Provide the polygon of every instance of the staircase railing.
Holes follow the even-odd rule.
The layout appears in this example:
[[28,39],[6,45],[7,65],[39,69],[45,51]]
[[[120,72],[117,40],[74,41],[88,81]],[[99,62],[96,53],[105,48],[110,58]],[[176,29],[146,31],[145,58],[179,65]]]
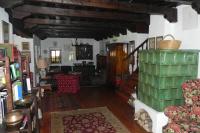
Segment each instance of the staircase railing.
[[[139,50],[148,49],[148,39],[147,39],[144,41],[130,53],[124,60],[126,62],[128,62],[129,66],[128,64],[129,68],[131,64],[131,71],[133,72],[138,70],[139,64],[138,65],[139,53],[138,55],[139,51]],[[130,68],[129,69],[130,71]]]
[[139,50],[148,49],[149,49],[148,44],[148,39],[147,39],[143,42],[137,47],[128,55],[124,59],[124,66],[129,67],[129,68],[126,68],[130,71],[130,65],[132,70],[132,72],[130,73],[126,71],[122,74],[122,81],[119,88],[117,92],[118,96],[120,96],[122,99],[123,100],[127,102],[131,97],[132,93],[137,92],[138,87],[138,74],[139,66],[138,62],[139,56]]

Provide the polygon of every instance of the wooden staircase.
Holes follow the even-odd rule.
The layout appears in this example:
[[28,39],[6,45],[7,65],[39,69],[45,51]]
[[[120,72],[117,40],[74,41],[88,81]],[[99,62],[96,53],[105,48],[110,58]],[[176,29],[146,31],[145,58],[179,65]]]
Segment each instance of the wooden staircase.
[[116,92],[116,93],[120,98],[122,100],[127,103],[129,99],[130,99],[132,94],[136,92],[138,88],[139,71],[139,66],[138,62],[139,56],[138,56],[139,51],[144,49],[148,49],[148,39],[147,39],[136,48],[124,59],[124,63],[127,63],[128,61],[129,66],[131,69],[132,73],[130,74],[124,73],[122,76],[123,78],[119,88]]

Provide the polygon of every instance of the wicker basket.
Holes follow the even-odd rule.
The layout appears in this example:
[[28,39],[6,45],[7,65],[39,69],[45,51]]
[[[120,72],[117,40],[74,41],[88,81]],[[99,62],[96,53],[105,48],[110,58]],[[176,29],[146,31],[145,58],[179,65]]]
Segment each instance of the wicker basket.
[[171,37],[172,39],[173,40],[163,40],[159,42],[158,49],[178,49],[180,47],[181,41],[179,40],[175,40],[175,39],[171,34],[167,34],[169,35],[164,36],[164,39],[167,37]]

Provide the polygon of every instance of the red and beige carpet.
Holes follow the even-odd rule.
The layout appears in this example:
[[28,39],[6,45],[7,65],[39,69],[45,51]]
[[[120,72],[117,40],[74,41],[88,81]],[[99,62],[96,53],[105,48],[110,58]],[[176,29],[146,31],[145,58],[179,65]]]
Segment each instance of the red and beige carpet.
[[126,127],[113,115],[111,111],[110,111],[105,107],[97,107],[99,108],[83,109],[69,111],[55,112],[54,111],[51,115],[51,133],[130,133]]

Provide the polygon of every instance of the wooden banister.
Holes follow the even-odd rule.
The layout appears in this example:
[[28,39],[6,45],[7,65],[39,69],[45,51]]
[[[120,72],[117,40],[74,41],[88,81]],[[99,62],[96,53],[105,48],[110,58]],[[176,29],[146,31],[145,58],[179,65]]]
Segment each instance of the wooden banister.
[[[124,57],[124,62],[130,62],[128,63],[132,65],[132,73],[134,71],[134,67],[136,71],[138,68],[138,64],[139,54],[138,56],[139,50],[148,49],[148,44],[147,46],[148,42],[148,39],[147,39],[144,41],[137,47],[125,58]],[[136,63],[136,68],[135,66]]]
[[143,50],[146,43],[146,49],[148,49],[148,44],[147,46],[148,39],[147,39],[143,42],[129,54],[125,59],[125,60],[129,59],[133,54],[134,56],[134,53],[140,50],[141,47]]

